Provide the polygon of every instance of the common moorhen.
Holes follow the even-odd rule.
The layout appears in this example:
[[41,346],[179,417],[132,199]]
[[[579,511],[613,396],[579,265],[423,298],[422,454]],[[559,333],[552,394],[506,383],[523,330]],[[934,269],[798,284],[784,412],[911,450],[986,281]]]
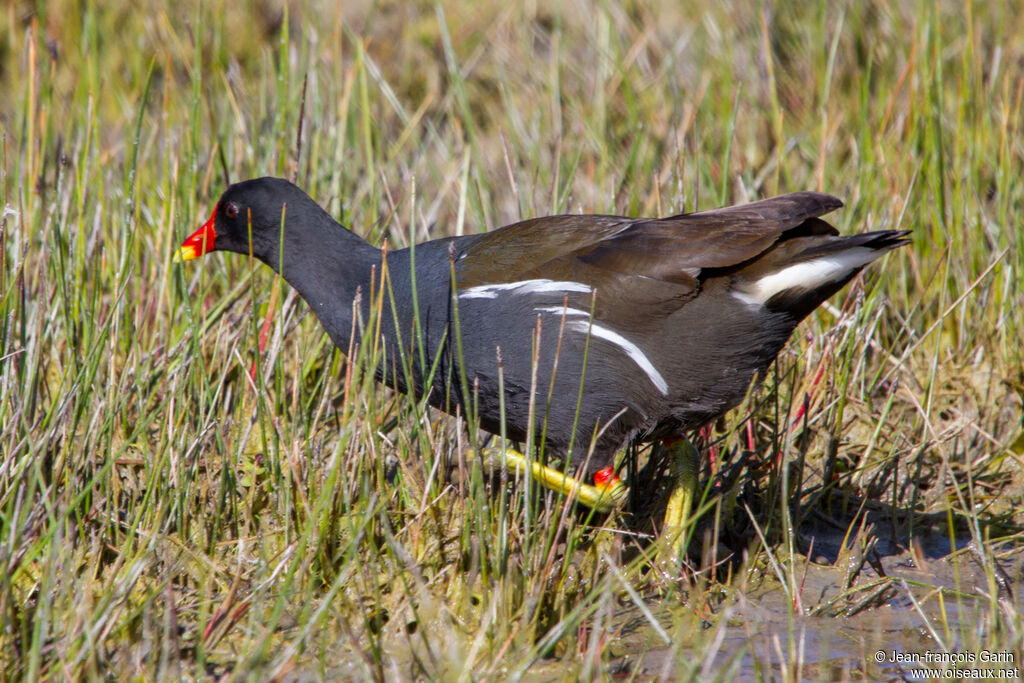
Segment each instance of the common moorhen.
[[[379,291],[382,272],[390,291],[378,313],[385,353],[377,377],[395,389],[421,396],[444,411],[475,415],[485,430],[525,442],[531,427],[547,453],[569,457],[573,468],[597,473],[598,489],[564,479],[561,472],[533,464],[533,473],[556,488],[581,494],[586,503],[600,506],[623,489],[610,467],[616,451],[635,441],[668,440],[717,418],[742,400],[753,377],[771,364],[798,323],[869,263],[906,242],[907,231],[888,230],[843,237],[819,217],[842,206],[840,199],[821,193],[799,192],[739,206],[661,218],[636,218],[606,215],[561,215],[527,220],[483,234],[440,238],[397,251],[381,251],[339,224],[301,189],[286,180],[268,177],[232,184],[220,198],[209,220],[182,244],[178,257],[185,261],[215,250],[250,253],[282,275],[304,297],[337,347],[349,349],[355,308],[369,320],[372,291]],[[677,482],[665,526],[678,530],[692,494]]]

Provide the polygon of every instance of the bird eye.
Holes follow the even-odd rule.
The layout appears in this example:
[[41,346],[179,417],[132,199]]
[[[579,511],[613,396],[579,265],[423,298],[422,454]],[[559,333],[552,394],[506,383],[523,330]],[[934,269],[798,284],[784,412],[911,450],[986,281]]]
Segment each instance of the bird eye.
[[225,213],[229,219],[233,219],[237,217],[239,212],[238,206],[234,203],[229,202],[225,208]]

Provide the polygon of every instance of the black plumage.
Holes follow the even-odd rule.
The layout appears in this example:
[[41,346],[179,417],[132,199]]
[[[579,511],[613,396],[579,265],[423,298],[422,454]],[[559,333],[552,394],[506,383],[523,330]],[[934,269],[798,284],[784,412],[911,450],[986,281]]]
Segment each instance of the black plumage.
[[[381,327],[386,359],[378,377],[400,391],[427,394],[432,405],[452,413],[474,402],[481,427],[496,434],[501,428],[499,381],[504,388],[505,429],[509,438],[524,441],[528,424],[534,424],[550,454],[567,455],[591,471],[607,466],[618,449],[633,441],[667,438],[716,418],[742,400],[753,377],[769,367],[798,323],[874,259],[906,242],[906,232],[889,230],[844,237],[819,217],[842,206],[838,199],[821,193],[800,192],[739,206],[657,219],[596,215],[563,215],[528,220],[483,234],[437,239],[385,254],[391,296],[384,296]],[[261,178],[232,185],[220,199],[211,221],[186,242],[185,259],[216,249],[248,253],[251,233],[253,255],[283,275],[308,303],[335,344],[347,350],[353,329],[353,302],[357,300],[364,320],[370,315],[370,291],[378,290],[385,253],[338,224],[303,191],[283,179]]]

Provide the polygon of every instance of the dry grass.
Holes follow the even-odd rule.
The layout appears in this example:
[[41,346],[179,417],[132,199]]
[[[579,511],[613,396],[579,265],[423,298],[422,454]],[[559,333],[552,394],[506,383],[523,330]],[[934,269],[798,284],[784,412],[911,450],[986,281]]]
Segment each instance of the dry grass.
[[[592,678],[612,675],[795,679],[892,675],[863,656],[835,660],[804,649],[797,625],[811,614],[847,619],[903,610],[933,649],[1022,651],[1019,553],[1024,506],[1022,209],[1024,16],[998,3],[820,3],[802,10],[704,2],[513,4],[346,3],[343,10],[298,4],[115,7],[57,1],[38,5],[9,3],[0,14],[2,217],[0,224],[0,664],[2,678],[364,678],[385,679]],[[799,189],[823,189],[846,199],[837,219],[842,230],[913,229],[913,246],[888,257],[801,327],[765,384],[715,429],[708,508],[691,547],[705,558],[682,574],[648,565],[644,537],[610,533],[561,501],[480,471],[460,423],[376,386],[363,370],[373,358],[344,359],[294,295],[240,257],[218,254],[185,268],[170,265],[171,250],[206,216],[226,182],[268,173],[293,177],[336,216],[372,242],[401,247],[413,240],[490,229],[524,217],[564,211],[670,214]],[[785,599],[764,602],[784,627],[769,645],[742,609],[773,590]],[[272,322],[264,352],[258,341],[269,304]],[[610,520],[607,529],[644,527],[635,520]],[[916,634],[899,647],[922,647]]]

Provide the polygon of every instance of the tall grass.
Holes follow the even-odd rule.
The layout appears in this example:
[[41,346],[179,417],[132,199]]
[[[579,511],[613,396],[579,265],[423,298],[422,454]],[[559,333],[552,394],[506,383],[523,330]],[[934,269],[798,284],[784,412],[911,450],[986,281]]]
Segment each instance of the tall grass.
[[[805,615],[909,613],[934,648],[1022,651],[1020,564],[1024,381],[1022,272],[1024,19],[1007,4],[959,2],[821,2],[801,9],[718,3],[407,4],[349,7],[148,3],[132,8],[58,1],[0,11],[0,159],[0,564],[0,666],[3,678],[441,678],[656,676],[830,678],[800,637]],[[215,254],[186,267],[170,264],[172,250],[207,216],[225,183],[265,173],[290,177],[369,242],[400,248],[424,239],[491,229],[524,217],[575,211],[665,215],[801,189],[828,190],[847,202],[835,217],[842,232],[911,228],[913,246],[892,255],[803,324],[763,385],[710,433],[707,512],[690,547],[704,558],[681,571],[648,562],[647,508],[634,498],[631,519],[593,520],[566,502],[481,467],[463,424],[372,382],[373,344],[348,357],[332,346],[302,302],[268,271],[234,255]],[[787,629],[770,637],[733,618],[767,590]],[[881,676],[870,659],[841,659],[841,670]],[[654,477],[633,487],[655,496],[661,481]],[[812,591],[822,558],[835,567]]]

